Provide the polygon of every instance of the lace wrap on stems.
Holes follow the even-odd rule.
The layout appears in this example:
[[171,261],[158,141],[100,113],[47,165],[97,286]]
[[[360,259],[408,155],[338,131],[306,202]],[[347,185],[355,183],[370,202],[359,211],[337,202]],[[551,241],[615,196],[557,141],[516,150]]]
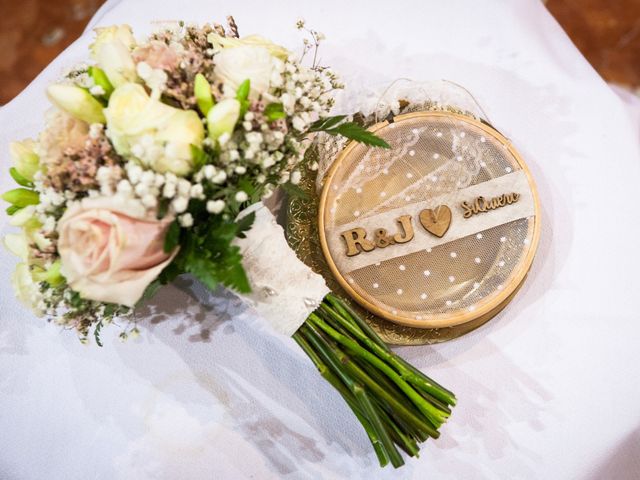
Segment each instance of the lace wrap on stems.
[[322,277],[314,272],[301,261],[287,243],[283,230],[272,213],[261,201],[242,211],[241,216],[255,213],[255,222],[244,238],[237,238],[234,243],[242,249],[243,264],[252,288],[252,293],[243,296],[267,322],[277,332],[287,336],[292,336],[314,310],[319,306],[323,299],[330,291]]

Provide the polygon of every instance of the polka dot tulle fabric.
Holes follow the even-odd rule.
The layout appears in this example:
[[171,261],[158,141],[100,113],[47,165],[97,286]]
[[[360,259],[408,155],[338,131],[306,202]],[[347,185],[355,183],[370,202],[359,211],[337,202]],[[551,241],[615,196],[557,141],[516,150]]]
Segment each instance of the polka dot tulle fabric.
[[[529,267],[536,238],[536,214],[531,214],[486,228],[455,234],[455,224],[467,221],[457,211],[462,193],[479,189],[502,176],[504,185],[511,188],[510,179],[524,167],[506,139],[487,126],[459,115],[447,114],[428,114],[410,114],[378,129],[376,133],[392,145],[390,150],[373,149],[360,145],[344,151],[328,174],[321,206],[321,234],[325,240],[325,253],[338,279],[358,302],[383,317],[413,326],[435,327],[462,323],[487,310],[488,305],[496,306],[518,287]],[[438,239],[438,221],[443,229],[448,218],[451,227]],[[440,216],[443,209],[453,209],[453,218]],[[425,211],[432,216],[434,222],[421,221]],[[396,220],[403,215],[411,217],[403,224]],[[493,212],[482,212],[478,216],[489,219]],[[354,240],[349,252],[347,238]],[[525,183],[525,189],[534,189],[533,185]],[[528,198],[533,199],[533,192],[527,191]]]

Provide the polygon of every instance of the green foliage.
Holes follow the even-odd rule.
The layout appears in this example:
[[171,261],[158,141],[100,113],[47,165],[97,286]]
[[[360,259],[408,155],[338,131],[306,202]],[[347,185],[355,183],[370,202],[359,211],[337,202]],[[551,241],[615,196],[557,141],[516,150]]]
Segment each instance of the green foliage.
[[311,124],[309,131],[313,132],[316,131],[326,131],[334,127],[345,119],[347,115],[338,115],[336,116],[328,117],[324,119],[321,119]]
[[93,333],[96,343],[99,347],[103,347],[103,345],[101,341],[100,334],[103,325],[103,321],[98,321],[95,326]]
[[177,220],[174,220],[169,227],[166,234],[164,241],[164,252],[168,253],[174,250],[178,246],[180,238],[180,226]]
[[156,218],[159,220],[164,218],[166,215],[168,211],[170,203],[170,200],[164,197],[162,197],[159,201],[157,215],[156,213]]
[[250,92],[250,79],[245,79],[239,86],[236,92],[236,96],[238,100],[242,102],[247,100]]
[[159,279],[156,279],[148,285],[139,301],[138,301],[137,305],[138,305],[149,299],[153,297],[158,290],[162,285],[162,284]]
[[389,144],[381,138],[377,136],[360,125],[354,122],[344,122],[346,116],[340,115],[319,120],[313,123],[308,131],[315,132],[323,131],[331,135],[340,135],[363,144],[383,148],[390,148]]
[[250,91],[250,79],[247,79],[241,83],[236,92],[236,97],[239,102],[241,107],[240,112],[239,118],[242,119],[247,111],[250,103],[248,99]]
[[103,70],[96,66],[90,66],[88,69],[88,73],[94,81],[95,85],[102,87],[105,93],[104,98],[108,99],[113,91],[114,89],[106,74]]
[[[239,248],[231,243],[237,237],[243,237],[245,232],[250,229],[255,218],[254,214],[247,215],[235,221],[225,220],[222,215],[212,215],[207,213],[204,206],[193,227],[184,230],[181,236],[179,230],[177,236],[182,238],[180,242],[180,251],[171,264],[162,273],[158,281],[163,284],[170,282],[178,275],[184,273],[191,273],[210,289],[215,289],[220,283],[241,293],[251,292],[250,284],[242,265],[242,256]],[[175,232],[169,232],[165,240],[165,247],[179,244]],[[175,228],[180,229],[177,223]]]
[[273,121],[287,117],[284,111],[283,104],[281,103],[271,103],[266,106],[264,111],[264,115],[265,115],[268,121]]
[[207,163],[207,155],[202,149],[195,145],[191,144],[190,146],[193,164],[193,170],[197,172],[199,170]]
[[23,208],[15,205],[12,205],[8,207],[5,209],[7,215],[11,216],[16,213]]

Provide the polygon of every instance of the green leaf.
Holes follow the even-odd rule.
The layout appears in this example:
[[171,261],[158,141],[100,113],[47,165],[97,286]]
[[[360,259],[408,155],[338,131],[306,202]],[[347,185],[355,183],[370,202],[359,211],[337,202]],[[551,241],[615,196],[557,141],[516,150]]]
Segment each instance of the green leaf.
[[215,103],[211,90],[211,86],[204,75],[199,73],[195,76],[194,87],[194,93],[198,107],[202,113],[206,116]]
[[241,107],[240,110],[239,119],[243,118],[249,107],[250,103],[248,98],[250,91],[250,79],[247,79],[241,83],[236,92],[236,97],[239,102]]
[[7,202],[18,207],[24,207],[30,205],[37,205],[39,202],[39,194],[35,191],[24,188],[17,188],[4,193],[1,198]]
[[250,230],[255,220],[255,213],[253,212],[240,218],[236,223],[236,231],[235,236],[241,238],[245,238],[244,232]]
[[227,287],[231,288],[240,293],[251,293],[251,286],[241,261],[242,257],[239,250],[239,247],[232,247],[237,250],[237,254],[238,260],[230,264],[226,269],[226,274],[223,283]]
[[236,92],[236,98],[241,102],[246,101],[248,98],[250,91],[250,79],[247,79],[241,83],[238,88]]
[[191,273],[207,287],[211,290],[213,290],[219,285],[219,280],[216,275],[216,264],[205,258],[195,258],[190,261],[187,267],[187,271]]
[[309,131],[311,132],[318,131],[325,131],[333,127],[345,119],[347,115],[337,115],[339,116],[334,116],[319,120],[311,124]]
[[165,217],[168,211],[170,203],[169,199],[163,197],[160,200],[156,217],[159,220]]
[[89,66],[88,72],[94,81],[95,85],[102,87],[105,93],[104,97],[108,99],[114,89],[106,74],[103,70],[96,66]]
[[226,251],[224,255],[214,260],[200,257],[193,259],[189,264],[188,271],[193,274],[209,288],[213,289],[220,283],[241,293],[247,293],[251,291],[250,285],[242,264],[242,257],[239,247],[235,246],[230,246]]
[[120,306],[116,304],[112,303],[109,303],[105,305],[103,314],[105,318],[114,316],[118,311],[120,308]]
[[291,197],[299,198],[305,200],[309,200],[310,198],[309,194],[302,189],[298,185],[288,182],[279,186]]
[[390,145],[384,140],[355,122],[348,122],[340,123],[347,117],[343,115],[338,115],[314,122],[309,128],[309,132],[314,132],[323,131],[331,135],[340,135],[364,144],[377,147],[390,148]]
[[142,296],[138,301],[138,305],[149,299],[153,297],[158,290],[162,286],[162,282],[160,280],[156,279],[148,285],[144,292]]
[[103,347],[103,345],[100,338],[100,334],[103,324],[100,320],[96,325],[93,333],[96,343],[99,347]]
[[24,187],[33,188],[33,183],[26,178],[18,172],[18,171],[15,167],[11,167],[9,171],[10,174],[13,179],[20,185]]
[[271,103],[266,106],[264,111],[264,115],[266,116],[268,121],[273,121],[287,117],[284,111],[283,104],[281,103]]
[[332,135],[340,135],[366,145],[385,148],[391,148],[389,144],[381,138],[377,136],[363,127],[353,122],[347,122],[341,124],[334,128],[326,131],[328,133]]
[[207,155],[202,149],[195,145],[191,144],[190,147],[193,164],[194,171],[200,170],[207,162]]
[[166,234],[164,241],[164,252],[168,253],[174,250],[179,243],[180,231],[180,227],[178,221],[174,220],[169,227]]
[[22,209],[22,207],[19,207],[15,205],[10,205],[12,206],[7,207],[5,211],[6,211],[7,215],[11,216]]

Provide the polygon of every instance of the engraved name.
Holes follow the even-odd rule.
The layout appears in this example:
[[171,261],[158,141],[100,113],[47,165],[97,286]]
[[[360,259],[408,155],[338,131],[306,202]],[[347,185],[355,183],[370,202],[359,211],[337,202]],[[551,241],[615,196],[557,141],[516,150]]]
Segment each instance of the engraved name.
[[[385,228],[378,228],[373,231],[373,237],[368,237],[365,229],[361,227],[354,228],[344,231],[339,235],[344,239],[346,246],[346,256],[352,257],[364,252],[370,252],[377,248],[385,248],[391,245],[407,243],[413,239],[415,234],[411,215],[402,215],[395,220],[398,225],[398,232],[390,234]],[[517,193],[508,193],[492,198],[478,197],[472,202],[461,202],[464,218],[469,218],[476,214],[488,212],[517,202],[521,195]],[[420,212],[419,219],[425,230],[432,235],[442,238],[448,230],[452,218],[450,209],[444,204],[434,209],[426,209]]]
[[346,255],[350,257],[357,255],[362,251],[367,252],[374,250],[376,248],[384,248],[390,245],[406,243],[413,239],[414,235],[414,231],[412,223],[412,219],[410,215],[403,215],[395,220],[399,225],[399,231],[392,235],[388,234],[387,230],[383,228],[379,228],[374,231],[374,236],[372,240],[366,238],[367,234],[364,228],[354,228],[341,233],[341,235],[345,241],[347,248]]
[[521,194],[515,193],[507,193],[499,196],[487,199],[482,196],[478,197],[471,203],[466,201],[462,202],[461,206],[464,212],[463,215],[464,218],[469,218],[476,214],[482,213],[515,203],[519,200]]

